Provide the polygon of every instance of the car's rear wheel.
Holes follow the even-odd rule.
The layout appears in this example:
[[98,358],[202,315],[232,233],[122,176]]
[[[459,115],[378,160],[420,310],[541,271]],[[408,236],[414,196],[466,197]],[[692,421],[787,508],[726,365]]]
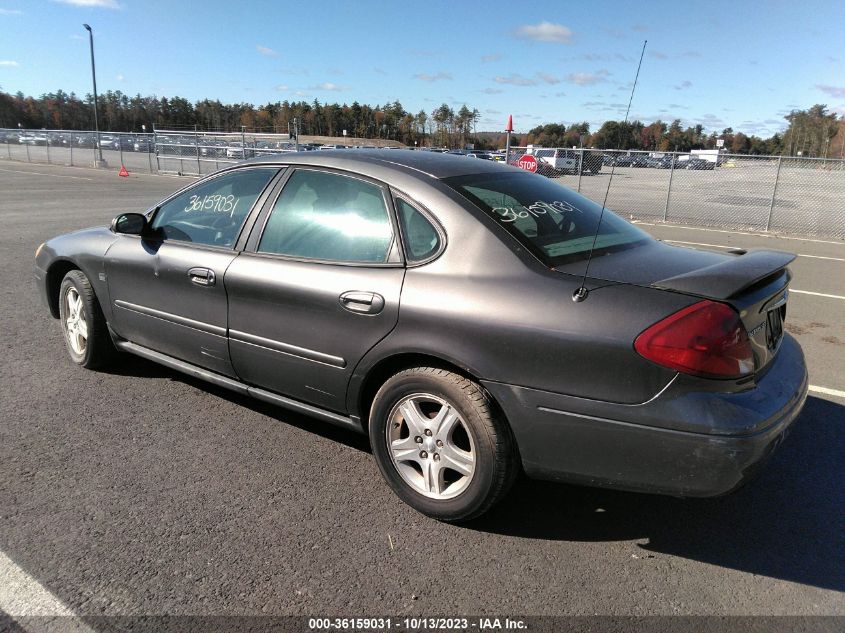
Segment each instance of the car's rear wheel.
[[506,494],[518,471],[518,462],[510,429],[480,386],[463,376],[439,368],[421,367],[403,371],[390,378],[377,393],[371,409],[369,428],[374,456],[385,479],[400,498],[421,513],[445,521],[466,521],[483,514]]
[[106,321],[90,283],[85,274],[78,270],[72,270],[66,274],[60,286],[59,303],[60,320],[68,352],[73,362],[87,368],[94,368],[102,365],[111,360],[115,350],[108,333]]

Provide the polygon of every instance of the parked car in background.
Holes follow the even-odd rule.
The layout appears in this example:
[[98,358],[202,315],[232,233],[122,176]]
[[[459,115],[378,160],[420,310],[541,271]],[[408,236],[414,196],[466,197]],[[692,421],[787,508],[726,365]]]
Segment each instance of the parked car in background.
[[691,157],[683,163],[683,168],[689,170],[715,170],[715,162],[699,158]]
[[[490,161],[412,151],[345,150],[272,155],[241,163],[188,185],[143,213],[120,213],[109,227],[91,228],[50,239],[35,251],[36,288],[51,315],[58,320],[70,361],[85,368],[107,365],[119,349],[226,388],[369,435],[372,453],[386,482],[400,498],[427,516],[459,522],[481,515],[504,497],[517,475],[698,498],[726,493],[746,482],[783,439],[804,404],[809,384],[800,345],[784,329],[792,254],[762,249],[742,254],[702,251],[664,243],[558,182]],[[302,476],[319,479],[322,465],[301,460]]]

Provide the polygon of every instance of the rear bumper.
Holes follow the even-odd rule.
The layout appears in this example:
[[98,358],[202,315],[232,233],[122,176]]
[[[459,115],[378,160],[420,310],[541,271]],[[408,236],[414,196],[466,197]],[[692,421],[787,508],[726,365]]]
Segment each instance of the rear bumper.
[[808,379],[802,350],[794,339],[786,334],[778,355],[765,375],[752,389],[738,393],[705,392],[670,386],[649,402],[638,405],[623,405],[585,400],[554,393],[490,382],[483,383],[503,409],[512,427],[526,473],[532,477],[646,492],[698,497],[713,496],[729,492],[747,481],[784,438],[790,426],[799,415],[807,397]]

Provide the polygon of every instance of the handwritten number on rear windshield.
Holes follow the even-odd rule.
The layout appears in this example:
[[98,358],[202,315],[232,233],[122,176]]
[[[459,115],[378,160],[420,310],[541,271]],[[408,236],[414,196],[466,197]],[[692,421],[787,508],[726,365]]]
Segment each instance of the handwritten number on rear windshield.
[[522,205],[510,206],[507,207],[503,206],[492,207],[492,212],[496,214],[502,222],[507,223],[514,222],[519,219],[527,218],[532,216],[536,218],[552,211],[560,214],[579,211],[574,206],[564,201],[554,201],[550,203],[542,201],[538,201],[526,207]]

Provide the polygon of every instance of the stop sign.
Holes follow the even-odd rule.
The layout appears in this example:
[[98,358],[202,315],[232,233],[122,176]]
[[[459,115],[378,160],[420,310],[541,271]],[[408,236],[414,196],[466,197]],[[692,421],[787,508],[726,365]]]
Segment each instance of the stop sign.
[[538,166],[537,161],[534,156],[530,155],[525,155],[520,157],[516,163],[517,166],[522,169],[533,173],[537,172]]

